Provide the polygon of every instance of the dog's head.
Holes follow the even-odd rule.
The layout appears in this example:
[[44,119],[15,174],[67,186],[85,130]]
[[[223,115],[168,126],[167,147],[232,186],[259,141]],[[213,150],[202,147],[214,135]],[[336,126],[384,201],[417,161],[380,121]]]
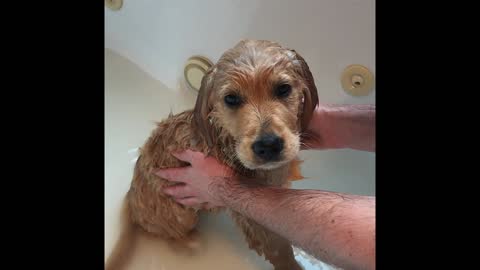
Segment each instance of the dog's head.
[[296,157],[300,148],[300,135],[307,127],[314,109],[318,103],[317,90],[311,73],[307,64],[303,58],[293,50],[285,48],[276,43],[268,41],[244,40],[223,54],[215,66],[211,68],[203,79],[194,111],[194,120],[198,131],[204,136],[210,148],[217,143],[217,127],[231,135],[235,141],[235,153],[237,158],[247,169],[273,169],[288,163]]

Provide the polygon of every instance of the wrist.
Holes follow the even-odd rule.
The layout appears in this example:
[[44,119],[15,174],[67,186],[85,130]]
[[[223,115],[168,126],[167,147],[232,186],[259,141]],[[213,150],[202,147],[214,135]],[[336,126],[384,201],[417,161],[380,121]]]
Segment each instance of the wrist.
[[210,184],[209,191],[210,195],[219,206],[227,206],[230,198],[237,192],[238,186],[236,183],[238,182],[238,176],[231,176],[227,177],[216,177],[215,181]]

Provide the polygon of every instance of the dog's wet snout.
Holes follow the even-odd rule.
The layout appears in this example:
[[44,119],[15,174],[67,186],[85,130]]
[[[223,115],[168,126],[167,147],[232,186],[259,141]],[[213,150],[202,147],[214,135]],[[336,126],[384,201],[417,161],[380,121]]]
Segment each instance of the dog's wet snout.
[[257,139],[252,145],[253,152],[262,159],[266,161],[279,160],[280,154],[283,149],[284,143],[283,139],[278,136],[274,134],[264,134]]

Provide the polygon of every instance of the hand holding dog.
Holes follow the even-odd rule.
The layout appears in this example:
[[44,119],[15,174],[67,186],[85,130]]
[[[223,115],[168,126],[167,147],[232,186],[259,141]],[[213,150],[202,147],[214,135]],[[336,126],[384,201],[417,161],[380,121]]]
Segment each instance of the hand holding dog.
[[155,174],[170,181],[179,183],[178,185],[167,187],[163,191],[167,194],[173,197],[177,202],[186,206],[190,206],[194,207],[203,204],[203,208],[210,208],[224,205],[221,192],[217,192],[218,187],[232,181],[237,181],[233,176],[233,172],[229,167],[222,164],[212,157],[207,157],[200,152],[186,150],[182,152],[172,153],[177,159],[188,162],[192,165],[186,167],[162,169],[155,172]]

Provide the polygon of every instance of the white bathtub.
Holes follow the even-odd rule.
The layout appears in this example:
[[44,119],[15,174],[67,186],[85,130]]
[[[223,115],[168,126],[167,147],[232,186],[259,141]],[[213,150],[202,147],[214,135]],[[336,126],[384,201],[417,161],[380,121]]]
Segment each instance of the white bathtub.
[[[241,38],[254,38],[275,40],[295,49],[305,57],[315,78],[321,102],[340,104],[375,104],[375,92],[366,97],[351,97],[341,89],[339,76],[343,68],[350,64],[362,64],[375,72],[374,41],[374,0],[350,1],[280,1],[276,0],[252,1],[154,1],[125,1],[123,8],[115,13],[105,8],[105,46],[105,127],[105,259],[109,254],[118,236],[118,218],[120,201],[129,188],[136,152],[132,150],[142,145],[154,127],[154,122],[163,119],[172,111],[176,113],[192,108],[197,94],[186,90],[182,82],[182,68],[186,59],[193,54],[202,54],[216,61],[223,51],[232,46]],[[186,257],[173,253],[163,241],[145,238],[140,241],[130,269],[198,269],[272,269],[271,265],[248,248],[241,233],[225,214],[214,216],[202,216],[200,224],[204,248],[201,253],[192,257]],[[294,183],[294,188],[310,188],[369,195],[375,195],[375,154],[348,150],[330,151],[303,151],[300,156],[305,160],[301,170],[308,179]],[[306,269],[323,269],[321,264],[311,265],[300,256],[296,256]]]

